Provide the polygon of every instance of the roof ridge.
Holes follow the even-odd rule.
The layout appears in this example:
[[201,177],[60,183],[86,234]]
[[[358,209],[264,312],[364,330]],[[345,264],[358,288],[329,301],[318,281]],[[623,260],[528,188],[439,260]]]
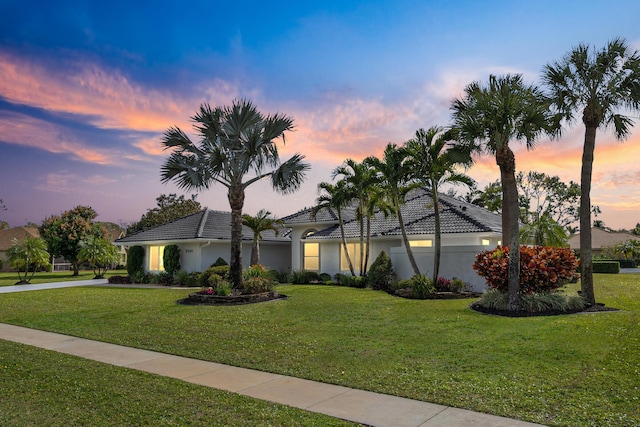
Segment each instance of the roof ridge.
[[210,211],[208,207],[204,209],[203,214],[198,225],[196,237],[199,238],[203,237],[204,232],[204,228]]

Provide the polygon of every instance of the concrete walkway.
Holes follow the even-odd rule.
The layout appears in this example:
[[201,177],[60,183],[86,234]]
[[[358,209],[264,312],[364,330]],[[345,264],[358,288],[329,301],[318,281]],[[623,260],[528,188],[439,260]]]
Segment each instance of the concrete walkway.
[[[0,323],[0,339],[16,342],[114,365],[179,379],[188,382],[228,391],[368,425],[380,427],[433,427],[437,426],[458,427],[466,426],[485,427],[522,427],[539,425],[451,407],[312,381],[297,378],[149,351]],[[75,286],[105,285],[94,280],[79,282],[62,282],[68,284],[26,285],[28,290],[56,288],[74,286],[67,283],[75,283]],[[15,292],[19,286],[13,286]]]

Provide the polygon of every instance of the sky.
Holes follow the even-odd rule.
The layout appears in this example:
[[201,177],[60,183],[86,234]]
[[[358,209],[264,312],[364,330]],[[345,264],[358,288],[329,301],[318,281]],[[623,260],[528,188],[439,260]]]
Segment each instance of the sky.
[[[640,1],[509,1],[487,0],[260,1],[41,1],[0,0],[0,197],[7,210],[0,210],[0,219],[14,226],[36,223],[79,205],[92,206],[99,220],[125,224],[139,220],[161,194],[191,195],[160,179],[160,167],[169,154],[160,145],[163,132],[175,125],[194,137],[192,117],[203,103],[223,107],[238,98],[250,98],[264,114],[283,113],[294,118],[295,127],[279,150],[283,160],[299,151],[312,166],[300,191],[283,197],[271,190],[267,181],[249,186],[244,211],[253,215],[262,207],[281,217],[315,204],[318,182],[331,180],[331,170],[350,157],[358,161],[369,155],[380,156],[387,142],[402,143],[412,137],[417,129],[451,124],[451,101],[463,95],[465,86],[474,81],[486,82],[490,74],[520,73],[528,83],[539,84],[543,65],[558,60],[581,42],[600,48],[615,37],[623,37],[634,49],[640,49]],[[591,196],[603,213],[597,217],[611,228],[633,228],[640,220],[640,125],[636,125],[628,139],[619,143],[610,130],[598,129]],[[533,151],[514,143],[517,171],[537,171],[579,182],[584,126],[577,121],[557,140],[541,139]],[[493,157],[479,157],[467,174],[477,180],[480,188],[500,177]],[[203,207],[229,211],[225,188],[218,185],[196,195]]]

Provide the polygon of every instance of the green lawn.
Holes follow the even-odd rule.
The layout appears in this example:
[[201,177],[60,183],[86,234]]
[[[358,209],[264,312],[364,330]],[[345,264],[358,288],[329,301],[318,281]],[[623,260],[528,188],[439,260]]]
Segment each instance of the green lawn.
[[[188,290],[78,288],[0,295],[0,321],[99,340],[295,376],[464,408],[556,426],[640,425],[640,275],[595,275],[597,300],[624,310],[619,312],[531,318],[505,318],[478,314],[468,308],[469,300],[407,300],[370,290],[321,286],[280,286],[279,291],[290,296],[288,300],[234,307],[198,307],[177,305],[175,301],[186,296]],[[5,404],[0,398],[0,412]]]
[[[81,270],[78,276],[73,276],[73,273],[69,271],[51,272],[37,272],[31,281],[32,284],[80,280],[89,280],[93,279],[95,275],[92,271]],[[2,272],[0,275],[0,286],[8,286],[13,285],[19,280],[17,272]],[[125,270],[113,270],[106,273],[105,277],[109,277],[113,275],[125,275],[127,274]]]

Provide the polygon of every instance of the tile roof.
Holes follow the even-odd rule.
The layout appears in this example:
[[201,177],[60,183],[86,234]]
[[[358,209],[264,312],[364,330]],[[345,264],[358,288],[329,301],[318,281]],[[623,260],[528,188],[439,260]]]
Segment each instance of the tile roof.
[[[493,232],[502,233],[501,215],[491,212],[486,209],[439,193],[441,224],[441,232],[445,234],[487,232]],[[419,188],[409,193],[406,198],[406,202],[401,209],[407,232],[410,235],[435,234],[435,222],[432,197],[430,190]],[[379,211],[371,220],[371,237],[402,235],[397,217],[393,214],[386,217]],[[359,237],[359,224],[356,220],[352,210],[348,210],[344,217],[344,229],[346,238],[354,238]],[[340,231],[336,219],[335,224],[320,230],[306,239],[335,239],[340,238]],[[284,223],[290,226],[299,223],[309,222],[309,208],[283,219]],[[330,216],[325,214],[325,218]]]
[[[640,240],[640,236],[625,232],[617,232],[609,231],[596,227],[591,227],[592,241],[592,249],[599,249],[615,245],[630,240]],[[569,244],[571,249],[580,250],[580,232],[568,238]]]
[[[231,213],[206,209],[199,212],[170,222],[159,226],[136,232],[119,239],[115,243],[121,244],[130,243],[160,241],[199,240],[231,240]],[[275,232],[268,230],[263,233],[263,241],[290,241],[285,232],[276,237]],[[249,228],[243,225],[243,240],[253,240],[253,231]]]
[[39,233],[38,228],[34,227],[29,227],[21,226],[3,230],[0,230],[0,251],[6,251],[12,247],[14,238],[18,240],[24,240],[26,236],[33,237],[40,237]]

